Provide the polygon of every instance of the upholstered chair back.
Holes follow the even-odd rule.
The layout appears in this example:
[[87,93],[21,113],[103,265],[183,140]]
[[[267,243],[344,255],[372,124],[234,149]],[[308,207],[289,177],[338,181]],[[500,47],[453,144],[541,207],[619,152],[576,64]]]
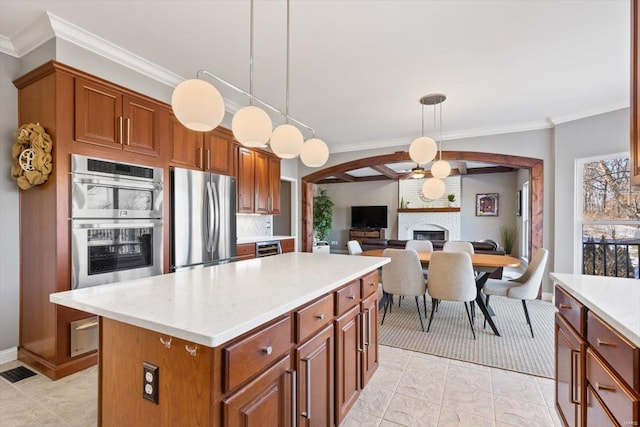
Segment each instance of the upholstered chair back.
[[474,301],[477,295],[477,291],[473,267],[471,261],[470,254],[463,252],[436,252],[431,253],[429,265],[429,271],[428,286],[429,294],[433,299],[452,301]]

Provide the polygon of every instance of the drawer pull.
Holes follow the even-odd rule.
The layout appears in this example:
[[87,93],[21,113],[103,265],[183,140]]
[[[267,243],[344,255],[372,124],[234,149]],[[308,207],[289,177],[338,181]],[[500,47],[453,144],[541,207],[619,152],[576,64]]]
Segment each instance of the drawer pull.
[[578,390],[579,372],[579,360],[580,352],[575,350],[571,350],[570,377],[570,385],[569,389],[570,397],[570,402],[576,404],[580,404],[579,389]]
[[355,300],[355,296],[353,295],[351,295],[347,297],[349,298],[347,299],[351,300]]
[[598,382],[596,382],[595,387],[596,385],[596,389],[600,391],[601,390],[606,391],[613,392],[617,391],[615,387],[601,384]]
[[160,337],[160,341],[167,349],[170,348],[171,348],[172,337],[169,337],[168,340],[162,337]]
[[324,320],[325,316],[323,313],[319,313],[321,314],[317,314],[315,317],[320,320]]
[[617,344],[612,342],[604,341],[599,338],[597,340],[597,345],[600,346],[604,346],[617,347]]
[[291,383],[292,389],[292,415],[293,427],[297,427],[297,403],[298,399],[297,386],[297,372],[294,370],[286,372],[292,376],[292,385]]
[[306,412],[302,412],[302,416],[310,420],[311,418],[311,389],[312,391],[311,383],[311,359],[302,359],[306,364]]
[[191,346],[188,344],[185,345],[185,349],[191,356],[195,357],[197,352],[197,348],[198,348],[197,344],[195,344],[192,346]]
[[261,351],[267,355],[271,355],[273,350],[271,346],[266,346],[261,349]]
[[571,305],[567,304],[560,303],[559,306],[560,309],[571,309],[572,307]]

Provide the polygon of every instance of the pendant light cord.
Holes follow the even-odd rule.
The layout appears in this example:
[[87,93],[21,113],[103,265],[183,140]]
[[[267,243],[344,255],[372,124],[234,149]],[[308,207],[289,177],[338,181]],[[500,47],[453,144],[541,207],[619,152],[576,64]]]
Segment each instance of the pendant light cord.
[[442,160],[442,101],[439,105],[440,110],[439,121],[439,134],[440,156],[440,160]]
[[290,55],[290,0],[287,0],[286,17],[286,91],[285,114],[285,122],[289,124],[289,77]]
[[[249,62],[250,66],[249,85],[249,93],[253,96],[253,64],[254,42],[254,36],[253,32],[254,24],[254,0],[250,0],[250,55]],[[253,106],[253,99],[251,96],[249,99],[249,104]]]

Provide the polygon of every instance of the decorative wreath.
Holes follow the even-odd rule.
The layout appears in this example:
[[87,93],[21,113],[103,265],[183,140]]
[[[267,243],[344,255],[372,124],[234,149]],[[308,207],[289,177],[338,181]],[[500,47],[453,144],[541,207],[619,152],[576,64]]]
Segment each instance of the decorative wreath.
[[11,177],[16,180],[20,189],[27,190],[46,181],[49,175],[52,171],[52,157],[51,153],[53,144],[51,138],[39,124],[30,123],[22,126],[14,133],[16,140],[12,149],[12,156],[14,161],[11,167]]

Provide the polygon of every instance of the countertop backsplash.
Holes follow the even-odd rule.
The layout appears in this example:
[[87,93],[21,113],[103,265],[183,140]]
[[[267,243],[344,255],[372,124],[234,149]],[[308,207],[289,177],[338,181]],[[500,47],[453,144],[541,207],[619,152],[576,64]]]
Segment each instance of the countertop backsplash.
[[237,224],[237,237],[238,239],[256,236],[273,236],[273,217],[270,215],[262,215],[236,214]]

